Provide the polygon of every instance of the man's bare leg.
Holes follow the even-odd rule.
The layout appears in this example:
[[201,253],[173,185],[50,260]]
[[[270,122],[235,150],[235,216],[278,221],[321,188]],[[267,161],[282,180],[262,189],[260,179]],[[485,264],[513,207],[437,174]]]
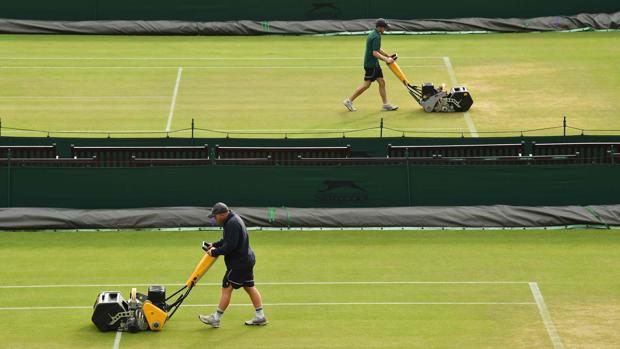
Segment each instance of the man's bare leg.
[[379,85],[379,91],[383,104],[388,104],[386,90],[386,84],[384,79],[382,78],[377,78],[377,81]]
[[232,285],[221,289],[221,295],[218,307],[218,309],[222,311],[222,312],[226,310],[230,303],[232,295],[233,289]]
[[370,87],[372,81],[364,81],[354,92],[349,98],[348,100],[352,102]]
[[229,286],[221,289],[221,295],[220,300],[218,306],[216,310],[213,314],[207,316],[205,315],[199,315],[199,319],[204,323],[209,325],[215,328],[220,328],[220,320],[230,303],[233,290],[232,286]]
[[266,325],[267,321],[264,314],[262,303],[262,298],[259,291],[256,287],[250,287],[244,286],[244,290],[248,293],[253,305],[255,308],[256,314],[254,318],[245,322],[246,325]]
[[257,308],[262,308],[262,298],[260,293],[256,287],[250,287],[244,286],[244,289],[248,294],[251,300],[254,307]]

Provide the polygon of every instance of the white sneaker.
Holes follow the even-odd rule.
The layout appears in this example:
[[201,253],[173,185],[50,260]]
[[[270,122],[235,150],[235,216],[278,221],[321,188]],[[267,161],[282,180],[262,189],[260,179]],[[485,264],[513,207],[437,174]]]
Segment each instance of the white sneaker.
[[245,325],[250,326],[263,326],[268,324],[268,322],[266,318],[264,317],[254,317],[253,319],[246,321],[245,320]]
[[204,323],[209,325],[214,328],[219,328],[220,326],[220,320],[215,318],[213,315],[209,315],[207,316],[203,315],[199,315],[199,320]]
[[385,104],[382,106],[382,110],[387,111],[394,111],[398,109],[400,107],[398,106],[392,105],[388,103],[389,104]]
[[347,99],[343,101],[344,106],[350,111],[353,112],[357,110],[353,105],[353,102],[348,99]]

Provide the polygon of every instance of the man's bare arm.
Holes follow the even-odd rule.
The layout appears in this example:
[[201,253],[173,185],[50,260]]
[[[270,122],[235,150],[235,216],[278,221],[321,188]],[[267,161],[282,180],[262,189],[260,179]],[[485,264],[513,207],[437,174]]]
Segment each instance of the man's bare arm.
[[389,64],[393,63],[394,61],[385,51],[381,50],[375,51],[377,50],[373,51],[373,56]]

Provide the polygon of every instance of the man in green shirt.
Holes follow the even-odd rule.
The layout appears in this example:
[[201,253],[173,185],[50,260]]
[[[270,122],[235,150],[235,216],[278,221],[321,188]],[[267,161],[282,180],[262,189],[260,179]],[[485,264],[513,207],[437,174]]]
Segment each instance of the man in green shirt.
[[379,85],[379,92],[383,103],[382,110],[391,111],[397,110],[398,106],[393,105],[388,102],[386,93],[385,82],[379,62],[380,59],[388,64],[395,62],[391,56],[381,49],[381,34],[383,34],[388,26],[387,20],[381,18],[376,21],[375,29],[369,35],[366,44],[366,48],[364,62],[364,67],[365,71],[364,82],[354,92],[350,97],[342,102],[349,111],[354,111],[358,110],[353,105],[354,100],[370,87],[371,83],[376,80]]

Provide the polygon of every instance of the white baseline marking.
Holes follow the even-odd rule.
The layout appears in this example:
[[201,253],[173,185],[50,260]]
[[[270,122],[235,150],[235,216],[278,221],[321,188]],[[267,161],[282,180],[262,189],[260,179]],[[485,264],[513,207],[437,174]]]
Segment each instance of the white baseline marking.
[[44,100],[102,100],[100,99],[109,100],[133,100],[156,99],[168,99],[168,96],[0,96],[0,99],[5,100],[25,99]]
[[114,342],[113,349],[118,349],[119,347],[122,334],[122,332],[117,330]]
[[182,75],[183,68],[179,67],[176,81],[172,98],[170,109],[169,116],[167,121],[166,132],[170,131],[171,127],[171,125],[174,114],[179,87]]
[[[287,302],[283,303],[264,303],[264,306],[354,306],[399,305],[535,305],[538,303],[532,302]],[[0,307],[0,311],[33,310],[73,310],[92,309],[92,306],[45,306],[35,307]],[[217,306],[218,304],[215,303],[211,304],[185,304],[180,307],[208,307]],[[248,307],[253,305],[251,304],[230,304],[230,306],[237,307]]]
[[[219,69],[217,70],[233,69],[237,70],[242,69],[306,69],[328,70],[339,69],[362,69],[362,65],[337,66],[333,66],[328,66],[193,66],[195,67],[185,66],[184,69]],[[137,70],[142,69],[146,70],[151,69],[178,69],[178,66],[0,66],[0,69],[11,69],[15,70],[24,69],[38,69],[42,70],[47,69],[135,69]],[[400,67],[404,68],[440,67],[445,65],[408,65]]]
[[[449,57],[445,56],[447,57],[443,57],[444,63],[447,69],[451,79],[453,86],[457,86],[458,82],[456,78],[456,75],[450,60]],[[470,115],[469,116],[469,112],[465,112],[464,115],[465,120],[468,127],[471,135],[473,136],[471,137],[479,137],[477,130]]]
[[[291,286],[298,285],[383,285],[406,284],[416,285],[417,284],[468,284],[472,285],[479,284],[529,284],[529,282],[523,281],[349,281],[327,281],[323,282],[319,281],[310,281],[306,282],[257,282],[256,285],[287,285]],[[57,284],[35,285],[0,285],[0,289],[44,288],[83,288],[106,287],[146,287],[154,284],[158,284],[170,286],[183,286],[186,284],[174,283],[152,283],[150,284]],[[222,283],[201,283],[196,286],[218,286]]]
[[530,282],[529,285],[533,296],[536,302],[539,312],[549,336],[553,345],[554,349],[563,349],[564,346],[549,313],[541,292],[538,286],[537,282]]
[[[190,61],[195,60],[199,61],[204,60],[213,61],[211,60],[240,61],[254,60],[261,61],[263,60],[268,61],[303,60],[333,60],[333,57],[0,57],[0,60],[22,60],[26,61],[31,60],[37,61],[46,60],[67,60],[71,61],[80,60],[108,60],[112,61],[117,60],[154,61],[169,60],[181,60]],[[399,56],[400,58],[413,59],[440,59],[443,57],[437,56]],[[340,60],[348,59],[353,60],[359,60],[361,57],[339,57]]]

